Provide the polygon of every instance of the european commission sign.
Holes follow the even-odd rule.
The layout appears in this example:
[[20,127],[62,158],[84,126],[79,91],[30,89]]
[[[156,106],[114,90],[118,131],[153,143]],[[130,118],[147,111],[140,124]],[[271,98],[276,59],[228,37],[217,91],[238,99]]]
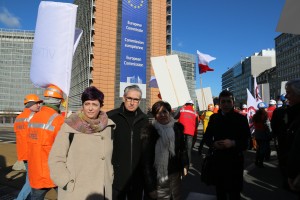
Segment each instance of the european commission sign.
[[124,89],[126,86],[134,84],[139,85],[143,92],[143,98],[146,98],[146,74],[147,52],[147,26],[148,8],[148,4],[147,0],[122,0],[122,21],[121,44],[120,73],[120,97],[122,97]]

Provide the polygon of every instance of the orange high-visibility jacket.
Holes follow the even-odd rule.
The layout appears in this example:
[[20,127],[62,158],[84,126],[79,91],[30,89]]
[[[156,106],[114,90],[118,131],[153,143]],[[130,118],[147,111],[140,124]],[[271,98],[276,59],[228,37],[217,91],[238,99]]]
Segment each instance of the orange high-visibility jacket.
[[194,111],[193,106],[189,105],[185,105],[181,108],[180,109],[180,115],[178,121],[184,125],[184,134],[188,134],[189,135],[194,136],[194,135],[196,131],[196,119],[198,116],[196,112]]
[[36,112],[32,112],[29,108],[25,108],[22,113],[18,115],[14,123],[14,129],[16,136],[16,140],[17,156],[18,160],[27,160],[27,145],[28,127],[28,123],[35,113]]
[[50,178],[50,174],[48,164],[48,157],[56,136],[62,125],[64,121],[64,117],[56,112],[55,110],[47,106],[43,106],[40,111],[33,116],[28,125],[29,128],[28,133],[28,173],[30,185],[33,188],[37,189],[46,188],[51,188],[56,186]]

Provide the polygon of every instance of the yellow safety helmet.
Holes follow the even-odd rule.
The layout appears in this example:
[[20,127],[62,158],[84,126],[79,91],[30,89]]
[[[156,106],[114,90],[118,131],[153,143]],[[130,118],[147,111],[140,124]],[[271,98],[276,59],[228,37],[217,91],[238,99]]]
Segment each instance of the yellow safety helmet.
[[25,96],[24,100],[24,104],[25,106],[28,102],[32,102],[41,103],[44,101],[40,99],[38,95],[34,94],[29,94]]
[[51,97],[61,99],[63,99],[63,94],[62,90],[58,87],[54,85],[51,85],[47,87],[44,92],[44,97]]

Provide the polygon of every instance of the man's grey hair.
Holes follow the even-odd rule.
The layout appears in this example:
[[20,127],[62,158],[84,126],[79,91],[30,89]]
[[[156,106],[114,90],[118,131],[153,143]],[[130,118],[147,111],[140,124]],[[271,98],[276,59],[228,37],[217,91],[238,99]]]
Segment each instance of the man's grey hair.
[[124,96],[127,96],[128,92],[132,90],[134,90],[140,93],[140,96],[142,96],[142,91],[138,85],[129,85],[131,86],[127,86],[124,90]]
[[300,96],[300,78],[296,79],[294,79],[289,81],[285,84],[285,88],[289,87],[294,91],[297,96]]

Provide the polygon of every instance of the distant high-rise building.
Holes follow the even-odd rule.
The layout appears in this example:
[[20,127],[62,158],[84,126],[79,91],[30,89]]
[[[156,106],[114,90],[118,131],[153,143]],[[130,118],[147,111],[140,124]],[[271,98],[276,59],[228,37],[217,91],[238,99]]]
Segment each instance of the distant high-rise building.
[[282,33],[277,37],[275,38],[276,60],[276,69],[277,79],[275,84],[276,86],[276,90],[275,94],[280,95],[281,93],[281,82],[286,81],[292,80],[293,79],[300,78],[300,35],[296,35],[292,34]]
[[273,68],[276,64],[275,53],[275,49],[267,49],[260,52],[256,53],[249,57],[247,57],[242,61],[238,63],[228,70],[222,75],[222,89],[228,89],[234,92],[236,106],[239,106],[247,101],[247,93],[246,89],[248,88],[253,95],[253,84],[254,76],[258,76],[262,72],[267,69]]
[[24,108],[24,97],[28,94],[33,93],[39,95],[41,98],[43,95],[43,90],[41,89],[35,88],[30,79],[30,68],[34,33],[33,31],[20,30],[6,29],[0,29],[0,81],[0,111],[4,113],[16,113],[22,111]]
[[173,54],[177,54],[180,62],[185,79],[188,87],[191,98],[195,103],[197,99],[195,91],[196,71],[195,61],[196,57],[195,55],[173,50],[172,53]]
[[[80,95],[85,88],[91,85],[95,86],[105,93],[104,106],[104,110],[109,110],[118,107],[122,101],[121,94],[122,96],[123,78],[127,82],[142,83],[146,86],[154,73],[151,66],[150,57],[155,56],[163,56],[171,53],[171,27],[172,23],[171,0],[132,1],[122,0],[101,1],[93,0],[74,0],[78,6],[76,27],[83,29],[83,35],[74,56],[72,73],[71,88],[69,98],[69,105],[72,110],[76,110],[81,106]],[[145,87],[146,94],[146,98],[142,99],[140,106],[145,112],[158,98],[159,89],[155,88]],[[125,71],[128,68],[134,69],[127,75]],[[140,71],[133,77],[132,72],[135,70]]]

